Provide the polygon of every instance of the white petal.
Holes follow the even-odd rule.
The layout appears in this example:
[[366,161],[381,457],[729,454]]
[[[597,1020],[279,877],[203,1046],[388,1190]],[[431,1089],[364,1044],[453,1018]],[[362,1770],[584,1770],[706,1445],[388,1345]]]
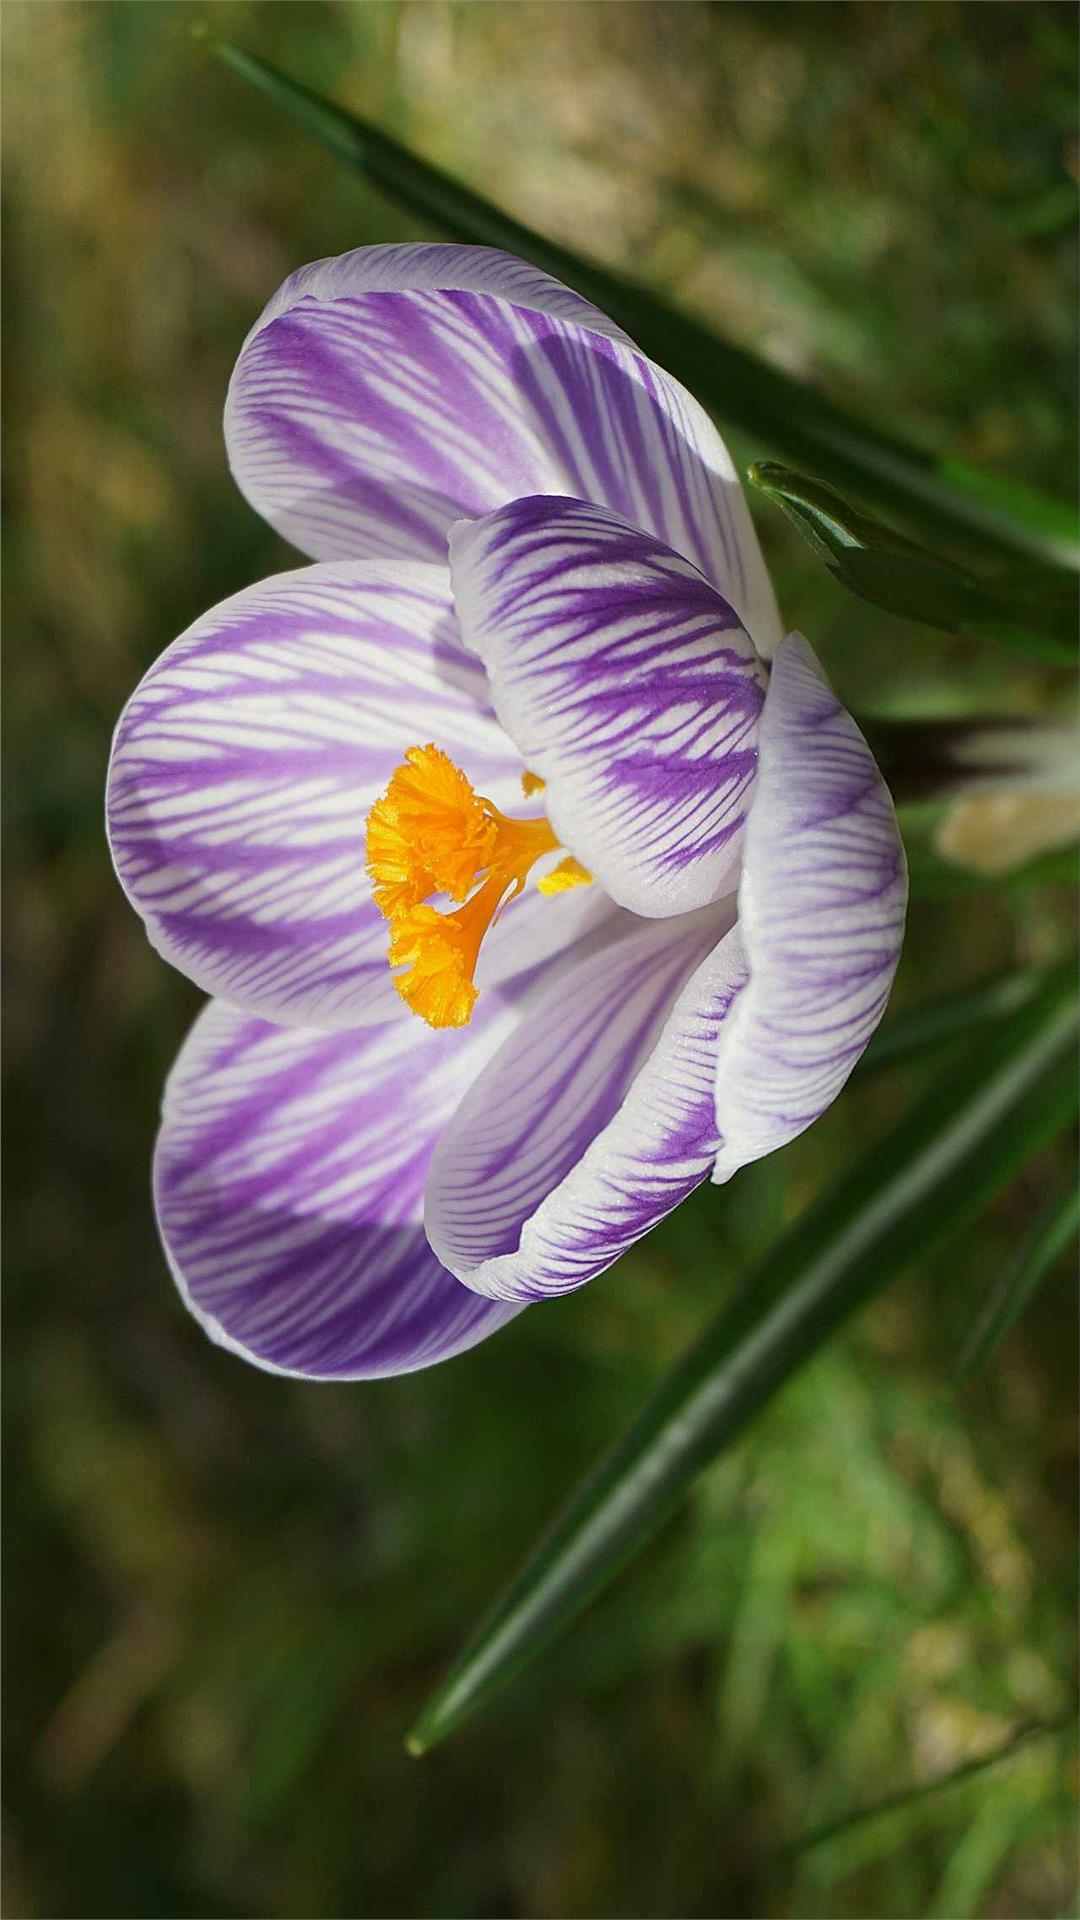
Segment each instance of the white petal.
[[572,1290],[596,1275],[675,1206],[707,1175],[718,1144],[714,1102],[714,1062],[719,1030],[745,979],[745,965],[729,905],[677,920],[630,926],[623,938],[587,957],[523,1004],[520,1023],[472,1087],[444,1133],[429,1172],[425,1217],[428,1235],[440,1260],[468,1285],[495,1299],[526,1301]]
[[166,1254],[184,1301],[215,1342],[264,1369],[312,1378],[364,1378],[414,1370],[463,1351],[502,1326],[516,1309],[480,1300],[435,1261],[421,1226],[422,1192],[434,1143],[465,1089],[515,1022],[513,1009],[493,995],[478,1011],[467,1034],[434,1034],[416,1019],[345,1034],[278,1027],[212,1003],[193,1026],[168,1083],[155,1164],[155,1198]]
[[[483,668],[461,648],[452,618],[446,569],[420,563],[328,563],[277,576],[230,598],[198,621],[156,662],[130,701],[115,735],[108,790],[108,826],[117,872],[156,947],[200,986],[263,1018],[334,1028],[401,1014],[387,966],[387,928],[371,898],[364,853],[367,814],[409,745],[435,741],[505,811],[537,811],[520,793],[521,760],[490,712]],[[520,966],[526,921],[532,927],[529,964],[570,940],[598,908],[569,896],[547,902],[517,903],[523,919],[514,938],[511,907],[486,941],[481,982],[491,984]]]
[[638,352],[613,322],[558,281],[497,250],[449,245],[368,247],[301,269],[275,295],[244,343],[230,386],[224,425],[233,473],[251,503],[294,544],[319,559],[398,555],[442,560],[449,526],[529,493],[563,493],[605,504],[694,561],[737,609],[764,656],[781,634],[774,597],[735,469],[711,420],[680,384]]
[[717,1118],[724,1140],[713,1178],[723,1182],[742,1165],[778,1148],[808,1127],[834,1100],[871,1037],[887,1004],[903,936],[907,894],[905,858],[890,796],[862,734],[833,694],[807,641],[791,634],[777,651],[759,730],[759,772],[746,831],[738,920],[751,979],[722,1035],[716,1067]]
[[721,897],[736,884],[743,824],[756,770],[756,731],[766,673],[734,612],[696,568],[657,540],[591,503],[541,496],[519,500],[481,521],[459,523],[451,535],[451,570],[462,637],[487,663],[496,713],[528,765],[547,780],[546,804],[554,829],[620,905],[647,918],[686,913]]

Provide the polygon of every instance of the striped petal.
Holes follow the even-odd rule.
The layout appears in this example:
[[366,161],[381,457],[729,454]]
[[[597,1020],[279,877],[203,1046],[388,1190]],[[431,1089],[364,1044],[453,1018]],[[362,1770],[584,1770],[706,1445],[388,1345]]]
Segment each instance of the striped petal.
[[304,268],[285,282],[248,335],[229,386],[224,425],[233,473],[248,499],[289,541],[318,559],[401,556],[442,560],[449,526],[529,493],[565,493],[605,504],[692,559],[736,606],[765,655],[781,635],[775,601],[735,469],[714,425],[685,389],[640,353],[613,322],[564,285],[506,253],[447,244],[367,247]]
[[905,856],[889,794],[860,730],[832,694],[813,652],[801,635],[790,635],[777,651],[759,730],[759,772],[746,833],[739,899],[739,924],[751,976],[721,1039],[716,1069],[717,1119],[724,1140],[713,1178],[723,1182],[741,1166],[785,1144],[812,1123],[834,1100],[878,1025],[888,999],[902,943],[907,893]]
[[451,536],[451,569],[462,636],[486,662],[496,713],[528,765],[547,780],[546,807],[555,830],[621,906],[655,918],[692,911],[733,889],[757,762],[756,734],[766,674],[734,611],[694,566],[654,538],[592,503],[534,496],[516,501],[480,521],[458,523]]
[[453,1279],[432,1254],[421,1223],[424,1182],[436,1138],[471,1080],[515,1021],[513,1010],[495,996],[482,1003],[467,1035],[436,1034],[410,1019],[348,1034],[279,1027],[212,1003],[195,1023],[167,1085],[153,1178],[158,1221],[171,1270],[187,1305],[215,1342],[270,1371],[327,1379],[362,1378],[414,1370],[459,1353],[503,1326],[516,1309],[482,1299]]
[[617,944],[592,954],[523,1004],[521,1022],[474,1084],[438,1144],[428,1180],[425,1218],[429,1240],[442,1262],[468,1285],[492,1299],[520,1302],[570,1291],[598,1274],[674,1207],[707,1175],[719,1143],[714,1104],[714,1062],[720,1028],[746,977],[742,952],[730,905],[673,921],[637,927]]
[[[438,741],[505,812],[528,811],[519,783],[523,763],[491,715],[484,670],[459,644],[451,613],[446,569],[419,562],[321,565],[274,577],[233,597],[196,622],[154,665],[124,711],[114,741],[107,802],[110,841],[119,877],[158,951],[206,990],[263,1017],[334,1028],[401,1014],[387,965],[387,926],[371,900],[364,841],[367,812],[409,744]],[[507,911],[486,942],[477,979],[485,986],[563,946],[597,915],[599,902],[579,893],[548,901],[532,894]]]

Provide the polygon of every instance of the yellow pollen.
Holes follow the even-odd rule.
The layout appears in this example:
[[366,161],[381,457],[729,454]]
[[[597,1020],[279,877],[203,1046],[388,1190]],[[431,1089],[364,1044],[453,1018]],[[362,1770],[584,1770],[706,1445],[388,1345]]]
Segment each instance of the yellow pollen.
[[[389,965],[407,968],[394,982],[407,1004],[435,1028],[467,1025],[478,995],[473,979],[481,942],[502,906],[522,891],[535,860],[557,848],[558,841],[546,817],[513,821],[474,790],[467,778],[437,746],[412,746],[371,810],[367,825],[367,862],[376,902],[390,926]],[[591,876],[569,857],[538,885],[546,894],[587,883]],[[444,913],[425,903],[440,892],[457,904]],[[534,781],[533,792],[545,784],[534,775],[525,775],[522,783]]]
[[528,798],[545,789],[546,781],[536,773],[526,770],[521,776],[521,785],[524,796]]
[[404,763],[395,770],[387,789],[370,811],[367,828],[367,861],[377,905],[388,919],[420,902],[434,892],[445,892],[453,899],[464,899],[479,868],[488,865],[498,830],[465,776],[438,746],[408,747]]
[[543,895],[550,897],[592,883],[593,875],[574,856],[568,856],[561,860],[548,874],[537,880],[537,890]]

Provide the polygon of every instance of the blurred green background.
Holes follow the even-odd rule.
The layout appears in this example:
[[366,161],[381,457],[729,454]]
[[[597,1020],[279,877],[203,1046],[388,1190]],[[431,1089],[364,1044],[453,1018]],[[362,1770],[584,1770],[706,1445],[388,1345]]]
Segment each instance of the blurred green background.
[[[958,1383],[955,1353],[990,1284],[1072,1169],[1068,1145],[1042,1158],[965,1241],[906,1277],[794,1383],[635,1568],[490,1714],[422,1764],[405,1758],[401,1738],[446,1659],[575,1478],[785,1219],[904,1105],[914,1072],[869,1079],[783,1156],[694,1201],[609,1275],[441,1370],[368,1386],[309,1386],[258,1374],[207,1344],[175,1300],[150,1220],[148,1165],[161,1081],[199,996],[153,955],[108,870],[100,794],[112,722],[141,671],[195,614],[291,557],[230,486],[219,425],[226,380],[244,332],[286,272],[319,254],[421,233],[210,60],[190,32],[201,20],[372,117],[530,223],[648,281],[728,334],[906,437],[1066,496],[1075,485],[1076,18],[1072,6],[968,4],[395,4],[6,0],[5,38],[7,495],[7,1893],[9,1916],[1054,1916],[1072,1912],[1076,1762],[1070,1738],[1042,1733],[995,1766],[809,1848],[800,1838],[885,1796],[934,1782],[1070,1709],[1074,1676],[1075,1314],[1067,1262],[981,1376]],[[866,711],[1043,704],[1049,676],[1012,656],[902,625],[845,598],[773,512],[760,519],[787,614],[813,636],[842,691]],[[1063,889],[944,891],[915,903],[896,1005],[1062,950],[1074,909]]]

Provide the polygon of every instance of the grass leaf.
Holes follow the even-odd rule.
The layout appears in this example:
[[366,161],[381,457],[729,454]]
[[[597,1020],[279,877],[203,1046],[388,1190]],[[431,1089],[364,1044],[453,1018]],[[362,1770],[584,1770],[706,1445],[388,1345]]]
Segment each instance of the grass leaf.
[[1075,1187],[1062,1197],[1056,1197],[1039,1221],[1015,1265],[1003,1275],[997,1288],[988,1295],[982,1312],[974,1321],[958,1362],[960,1376],[969,1375],[985,1363],[999,1343],[1019,1319],[1036,1292],[1080,1230],[1080,1189]]
[[1006,579],[986,580],[915,544],[862,510],[849,504],[834,488],[773,462],[760,462],[749,469],[749,481],[784,512],[842,585],[860,598],[896,616],[948,633],[964,632],[1002,642],[1050,663],[1076,666],[1076,628],[1080,611],[1076,580],[1067,595],[1049,590],[1041,574],[1022,582],[1014,573]]
[[844,1836],[858,1826],[904,1811],[917,1804],[965,1783],[1008,1760],[1034,1739],[1052,1737],[1072,1730],[1075,1725],[1075,1713],[1071,1711],[1056,1720],[1044,1723],[1038,1722],[1022,1727],[997,1748],[965,1762],[950,1772],[895,1793],[870,1805],[856,1809],[808,1832],[783,1849],[785,1854],[805,1853]]

